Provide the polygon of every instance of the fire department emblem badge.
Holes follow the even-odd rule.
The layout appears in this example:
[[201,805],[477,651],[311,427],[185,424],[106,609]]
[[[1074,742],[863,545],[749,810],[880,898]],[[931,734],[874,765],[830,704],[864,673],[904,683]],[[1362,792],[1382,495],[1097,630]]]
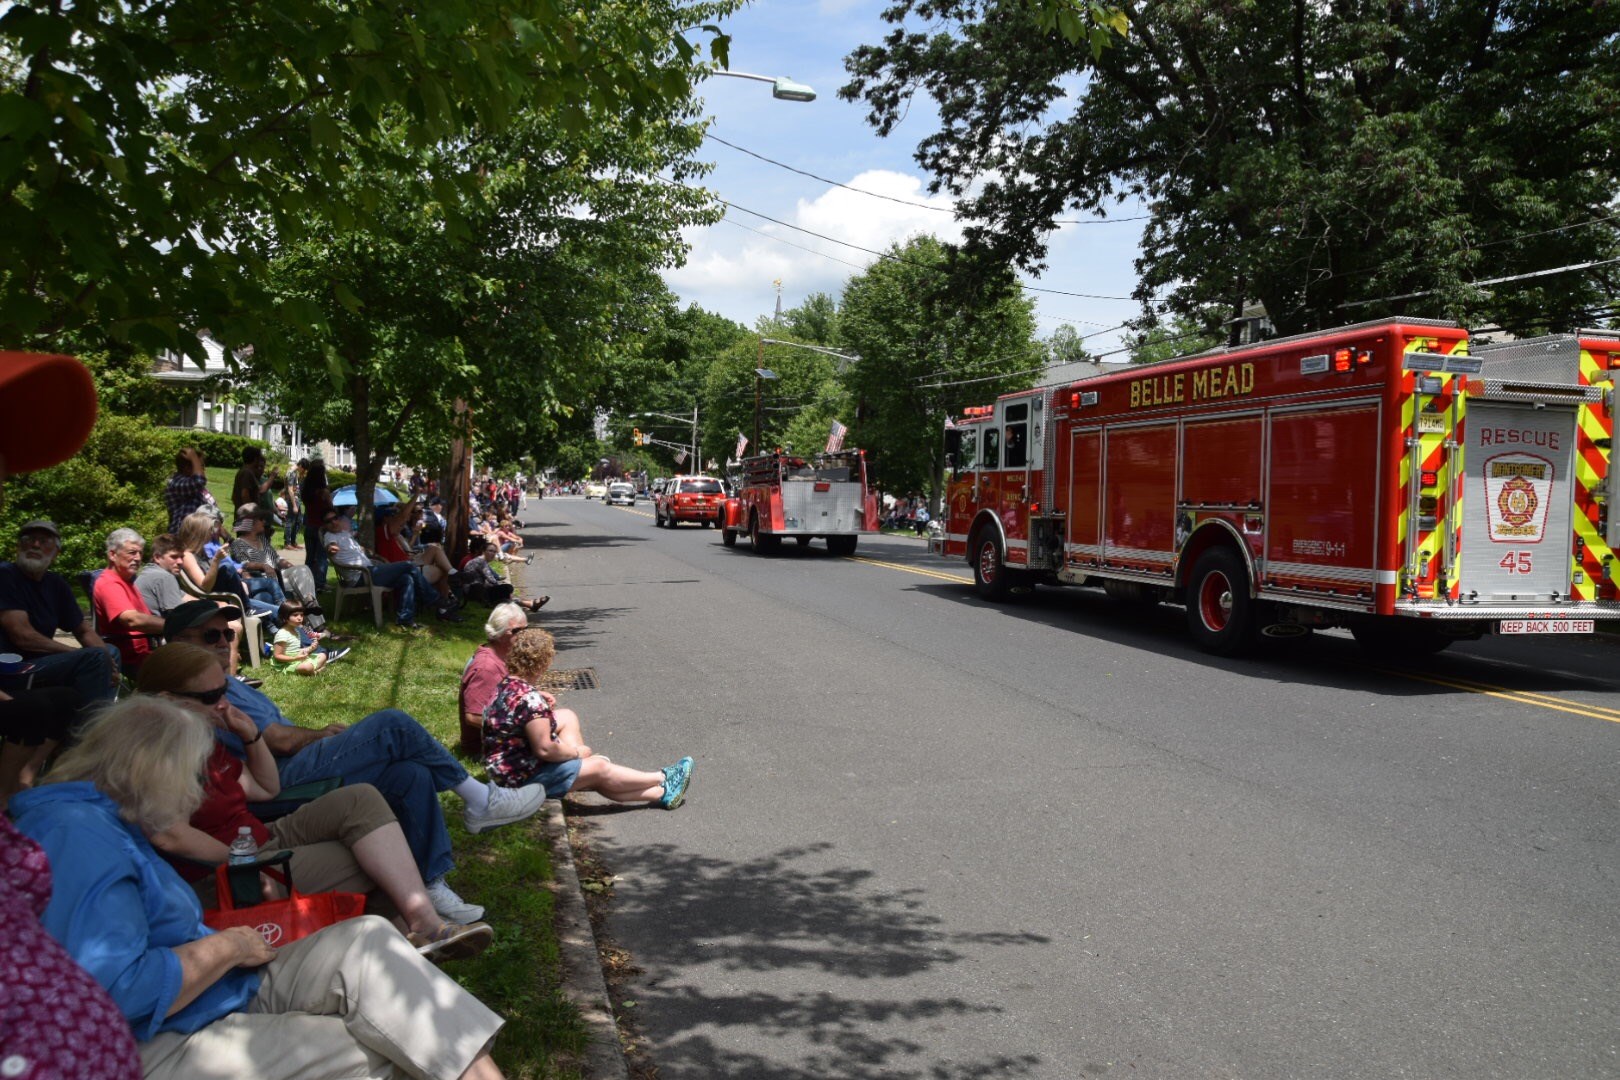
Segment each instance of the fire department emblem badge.
[[1554,478],[1554,464],[1546,458],[1523,452],[1513,452],[1487,458],[1484,464],[1484,480],[1486,491],[1486,509],[1492,541],[1514,543],[1539,543],[1544,537]]
[[1533,520],[1539,501],[1533,485],[1522,476],[1514,476],[1501,487],[1497,497],[1497,505],[1503,520],[1510,525],[1518,527],[1526,525]]

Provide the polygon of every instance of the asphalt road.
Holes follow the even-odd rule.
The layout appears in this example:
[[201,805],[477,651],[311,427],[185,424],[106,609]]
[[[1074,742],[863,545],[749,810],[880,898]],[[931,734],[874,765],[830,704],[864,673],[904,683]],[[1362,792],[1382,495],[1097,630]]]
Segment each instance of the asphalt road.
[[789,546],[775,558],[722,547],[713,529],[654,529],[649,511],[553,498],[526,512],[540,552],[528,579],[554,598],[542,621],[558,636],[560,668],[594,668],[600,688],[567,693],[595,750],[640,768],[696,757],[691,797],[678,812],[590,806],[596,845],[618,874],[610,932],[644,971],[632,999],[661,1080],[1042,1077],[1290,1078],[1349,1077],[1583,1078],[1620,1076],[1620,638],[1487,641],[1416,661],[1406,672],[1374,668],[1347,637],[1328,633],[1241,662],[1211,659],[1193,649],[1179,608],[1127,609],[1090,590],[1045,590],[1011,607],[978,601],[964,566],[930,560],[919,541],[866,539],[853,560]]

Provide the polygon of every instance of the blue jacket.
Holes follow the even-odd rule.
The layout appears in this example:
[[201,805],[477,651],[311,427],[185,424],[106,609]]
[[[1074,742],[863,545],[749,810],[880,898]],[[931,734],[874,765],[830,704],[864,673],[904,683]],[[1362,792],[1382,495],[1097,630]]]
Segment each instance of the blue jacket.
[[258,972],[240,968],[230,971],[172,1017],[165,1015],[181,989],[181,963],[172,948],[214,933],[201,922],[201,906],[193,890],[158,856],[138,828],[120,819],[117,806],[87,781],[41,785],[13,796],[9,805],[17,828],[40,844],[50,859],[54,890],[42,921],[45,927],[112,996],[141,1042],[167,1031],[189,1034],[245,1006],[258,990]]

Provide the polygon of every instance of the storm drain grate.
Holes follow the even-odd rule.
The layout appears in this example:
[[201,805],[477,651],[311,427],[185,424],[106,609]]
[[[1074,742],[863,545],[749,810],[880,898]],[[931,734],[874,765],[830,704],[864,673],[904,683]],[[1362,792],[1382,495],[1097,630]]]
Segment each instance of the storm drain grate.
[[559,669],[548,672],[540,684],[540,688],[551,691],[592,689],[599,688],[594,668],[582,668],[580,669]]

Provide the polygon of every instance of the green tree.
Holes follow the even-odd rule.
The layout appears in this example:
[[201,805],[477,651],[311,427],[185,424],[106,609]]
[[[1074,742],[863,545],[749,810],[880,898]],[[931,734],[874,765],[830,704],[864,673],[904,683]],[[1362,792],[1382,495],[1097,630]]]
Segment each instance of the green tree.
[[1614,266],[1474,288],[1469,283],[1616,257],[1620,242],[1611,211],[1620,174],[1620,5],[1594,0],[1260,0],[1217,4],[1173,0],[1120,3],[1129,31],[1099,50],[1076,49],[1079,25],[1062,30],[1062,3],[1015,0],[902,0],[885,12],[893,33],[849,56],[845,99],[864,101],[878,130],[890,133],[920,87],[938,103],[940,128],[920,141],[916,156],[971,217],[967,246],[1036,270],[1055,219],[1074,209],[1100,213],[1130,197],[1149,206],[1135,292],[1145,305],[1194,316],[1212,305],[1233,315],[1257,299],[1282,333],[1391,314],[1492,318],[1522,329],[1568,325],[1605,309],[1616,279]]
[[971,306],[964,306],[960,293],[952,288],[947,248],[936,239],[924,236],[891,247],[887,256],[846,284],[839,316],[844,342],[861,357],[845,373],[844,384],[859,410],[848,441],[867,450],[882,486],[891,491],[939,490],[943,465],[943,423],[946,416],[970,404],[992,400],[998,394],[1033,384],[1044,365],[1043,350],[1035,337],[1032,307],[1010,272],[1004,270],[984,288]]
[[1094,361],[1095,357],[1085,347],[1083,337],[1075,327],[1069,324],[1062,324],[1045,340],[1048,362],[1053,365]]
[[1131,362],[1135,364],[1150,363],[1204,351],[1223,344],[1227,338],[1219,324],[1218,312],[1207,312],[1203,320],[1179,314],[1141,330],[1126,334],[1125,343]]
[[768,336],[789,337],[802,341],[835,348],[840,344],[837,300],[828,293],[817,292],[808,295],[801,304],[783,313],[783,323],[781,327],[773,327]]
[[[465,145],[508,126],[536,98],[557,125],[577,133],[609,116],[633,126],[671,101],[686,101],[700,64],[694,35],[708,33],[716,60],[723,60],[727,40],[709,25],[732,4],[583,1],[563,9],[544,0],[442,0],[415,6],[380,0],[285,0],[263,5],[234,0],[77,3],[17,0],[0,17],[0,345],[44,347],[75,326],[92,325],[142,347],[197,351],[194,330],[206,326],[224,341],[273,350],[287,330],[317,321],[319,310],[295,301],[270,302],[262,287],[267,263],[252,242],[259,237],[300,238],[313,213],[344,212],[362,224],[379,206],[378,198],[333,199],[351,169],[400,177],[414,203],[434,193],[450,214],[484,179],[454,154],[420,159],[414,151],[431,145]],[[405,143],[377,135],[403,123]]]

